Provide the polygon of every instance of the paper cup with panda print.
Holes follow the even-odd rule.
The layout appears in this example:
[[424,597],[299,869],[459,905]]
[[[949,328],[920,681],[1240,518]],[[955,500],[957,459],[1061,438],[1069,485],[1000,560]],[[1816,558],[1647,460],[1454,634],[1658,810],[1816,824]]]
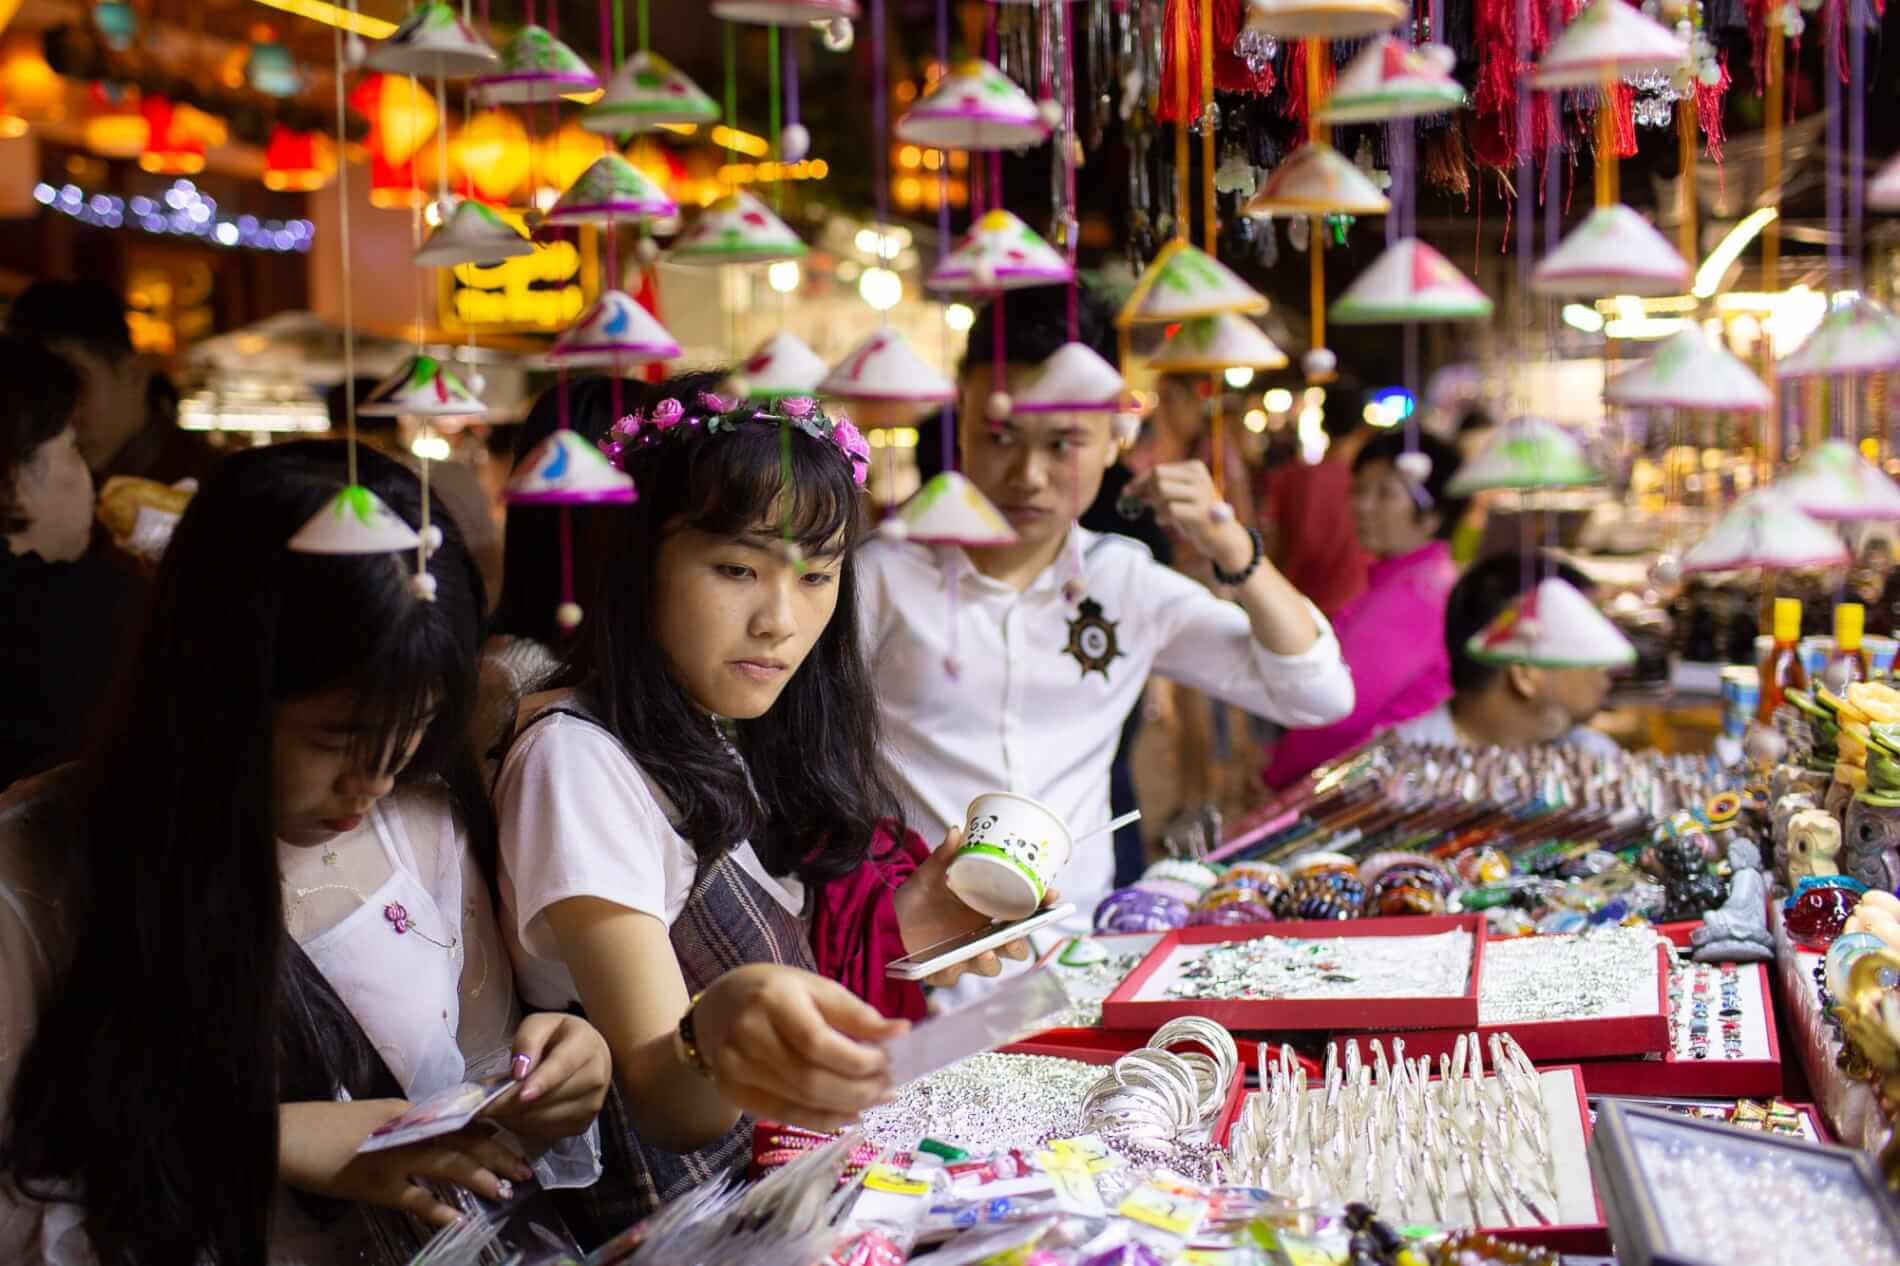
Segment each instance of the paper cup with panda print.
[[1049,884],[1070,858],[1073,838],[1063,818],[1032,798],[1002,792],[978,796],[968,807],[964,841],[947,872],[947,883],[958,898],[973,909],[997,920],[1017,920],[1034,913],[1041,905]]

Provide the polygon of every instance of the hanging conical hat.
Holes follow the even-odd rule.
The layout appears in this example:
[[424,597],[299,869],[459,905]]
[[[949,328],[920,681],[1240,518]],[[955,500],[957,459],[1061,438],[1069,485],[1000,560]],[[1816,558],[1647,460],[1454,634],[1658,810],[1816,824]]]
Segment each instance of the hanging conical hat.
[[800,258],[809,250],[793,230],[751,193],[740,191],[719,199],[706,208],[676,241],[666,257],[670,263],[707,265],[763,263]]
[[1051,132],[1033,100],[1013,81],[988,62],[970,58],[943,76],[935,87],[897,121],[894,131],[900,141],[932,148],[975,150],[1013,149],[1040,142]]
[[1088,412],[1118,412],[1126,407],[1124,378],[1110,364],[1091,348],[1081,343],[1071,342],[1064,344],[1043,363],[1034,379],[1012,398],[1014,411],[1020,413]]
[[1180,238],[1169,240],[1144,272],[1116,318],[1118,326],[1171,322],[1226,312],[1255,313],[1266,311],[1269,302],[1218,260]]
[[1407,10],[1406,0],[1248,0],[1250,26],[1278,39],[1301,39],[1312,37],[1339,40],[1361,37],[1388,30],[1404,18]]
[[711,6],[712,15],[723,20],[742,23],[799,27],[836,18],[857,18],[861,10],[856,0],[714,0]]
[[1483,450],[1450,481],[1447,491],[1458,498],[1489,489],[1549,489],[1588,486],[1604,482],[1605,476],[1592,465],[1576,437],[1559,425],[1541,417],[1523,416],[1506,421],[1491,437]]
[[457,9],[448,3],[430,2],[416,7],[391,35],[375,44],[364,59],[369,69],[385,73],[426,77],[463,78],[485,73],[498,62],[498,54],[464,23]]
[[1647,296],[1681,293],[1689,286],[1691,270],[1673,245],[1647,221],[1625,204],[1596,208],[1534,268],[1531,286],[1534,293],[1556,297],[1597,298],[1625,294]]
[[335,555],[390,553],[416,548],[421,540],[414,529],[365,486],[352,484],[343,488],[289,540],[289,549],[301,553]]
[[1760,412],[1773,406],[1773,393],[1748,366],[1708,336],[1699,324],[1691,322],[1660,342],[1649,359],[1615,377],[1603,390],[1606,403],[1627,407],[1741,411]]
[[1356,279],[1330,308],[1330,319],[1339,324],[1478,319],[1491,315],[1493,302],[1434,248],[1414,238],[1405,238],[1389,248]]
[[1552,576],[1511,603],[1491,624],[1470,639],[1466,650],[1475,658],[1491,664],[1525,664],[1548,668],[1622,667],[1634,662],[1637,652],[1627,638],[1585,595],[1563,579]]
[[487,413],[486,407],[452,370],[431,355],[417,354],[408,358],[399,369],[381,382],[358,403],[356,413],[366,416],[481,416]]
[[518,29],[501,51],[499,65],[476,81],[475,96],[484,103],[543,103],[596,90],[600,86],[596,74],[578,54],[543,27],[532,23]]
[[604,223],[614,220],[672,216],[678,212],[677,206],[666,192],[619,153],[608,152],[593,162],[548,212],[544,222],[556,226]]
[[829,367],[805,342],[789,332],[781,331],[764,341],[743,364],[742,369],[751,398],[772,398],[785,395],[806,395],[815,393],[829,372]]
[[954,386],[915,354],[897,330],[885,328],[867,337],[831,370],[819,387],[823,394],[857,400],[911,402],[944,402],[956,398]]
[[954,293],[1016,289],[1068,282],[1074,275],[1066,259],[1021,219],[1005,209],[994,209],[981,216],[954,249],[940,261],[925,283],[932,289]]
[[1390,212],[1390,201],[1355,164],[1343,157],[1329,143],[1314,141],[1302,146],[1277,167],[1243,210],[1246,215],[1343,213],[1353,215],[1381,215]]
[[1771,487],[1783,501],[1820,520],[1900,520],[1900,486],[1868,460],[1847,439],[1829,439],[1814,448]]
[[529,240],[491,208],[474,199],[464,199],[458,203],[448,219],[434,229],[413,257],[417,266],[436,267],[464,264],[492,264],[507,259],[531,254],[535,248]]
[[1867,204],[1871,209],[1890,212],[1900,210],[1900,155],[1896,155],[1882,166],[1867,184],[1865,194]]
[[550,358],[572,364],[627,364],[675,359],[682,353],[675,339],[646,308],[624,291],[607,289],[581,318],[558,338],[548,354]]
[[1835,306],[1801,345],[1777,362],[1777,376],[1787,378],[1885,373],[1900,368],[1900,322],[1886,309],[1863,297]]
[[659,54],[643,50],[632,55],[613,75],[602,97],[581,116],[581,126],[590,131],[606,134],[636,133],[653,129],[665,124],[702,124],[715,122],[719,117],[719,107],[698,85]]
[[1539,89],[1598,88],[1605,82],[1652,72],[1671,73],[1687,64],[1689,50],[1674,32],[1622,0],[1593,0],[1552,42],[1537,66],[1531,83]]
[[944,471],[934,477],[896,511],[893,518],[898,526],[885,528],[886,534],[923,543],[953,545],[976,548],[1012,545],[1019,539],[1010,524],[974,484],[957,471]]
[[1851,554],[1836,533],[1791,503],[1776,487],[1743,496],[1680,561],[1680,571],[1685,574],[1757,568],[1788,569],[1837,566],[1851,561]]
[[599,449],[571,429],[562,428],[553,432],[525,456],[507,486],[507,500],[513,504],[561,504],[626,503],[637,499],[632,479],[613,465]]
[[1439,113],[1460,108],[1465,100],[1464,90],[1452,76],[1456,55],[1444,45],[1411,46],[1388,34],[1370,43],[1338,76],[1319,113],[1319,121],[1331,125],[1376,122]]
[[1150,368],[1158,373],[1179,372],[1213,372],[1231,368],[1246,368],[1263,371],[1285,367],[1289,363],[1287,357],[1257,325],[1240,315],[1230,313],[1184,321],[1149,361]]

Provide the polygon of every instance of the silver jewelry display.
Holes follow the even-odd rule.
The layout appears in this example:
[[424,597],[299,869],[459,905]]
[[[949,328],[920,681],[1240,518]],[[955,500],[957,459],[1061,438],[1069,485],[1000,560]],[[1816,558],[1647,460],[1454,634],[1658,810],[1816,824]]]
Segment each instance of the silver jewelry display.
[[1626,1001],[1639,995],[1650,1000],[1660,999],[1658,935],[1649,925],[1604,927],[1581,935],[1546,935],[1494,940],[1486,944],[1479,994],[1480,1022],[1486,1026],[1561,1019],[1583,1019],[1605,1014],[1627,1014]]
[[1182,965],[1165,992],[1166,997],[1198,999],[1284,999],[1442,997],[1464,995],[1471,965],[1472,941],[1469,932],[1456,930],[1429,936],[1376,936],[1311,939],[1266,936],[1212,945]]

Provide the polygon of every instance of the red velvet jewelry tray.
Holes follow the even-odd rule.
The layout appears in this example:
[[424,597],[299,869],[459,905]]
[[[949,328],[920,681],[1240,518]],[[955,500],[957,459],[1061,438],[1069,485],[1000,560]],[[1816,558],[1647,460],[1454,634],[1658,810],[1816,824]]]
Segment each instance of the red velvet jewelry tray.
[[[1481,914],[1322,921],[1298,921],[1223,927],[1192,927],[1166,933],[1144,960],[1102,1004],[1103,1024],[1109,1028],[1151,1031],[1171,1019],[1193,1015],[1214,1019],[1235,1030],[1299,1030],[1454,1025],[1467,1028],[1476,1024],[1485,939],[1485,921]],[[1273,937],[1315,940],[1435,936],[1456,929],[1471,935],[1471,961],[1463,992],[1457,996],[1282,999],[1208,999],[1143,997],[1150,982],[1172,967],[1177,958],[1201,947]]]
[[1493,1033],[1509,1033],[1535,1063],[1568,1064],[1588,1059],[1661,1053],[1668,1047],[1669,1033],[1667,1009],[1668,946],[1658,945],[1657,1000],[1652,1014],[1606,1016],[1593,1019],[1566,1019],[1440,1028],[1387,1031],[1337,1035],[1383,1040],[1388,1046],[1394,1037],[1405,1039],[1407,1057],[1425,1056],[1432,1059],[1451,1054],[1459,1037],[1475,1029],[1486,1042]]
[[[1732,1059],[1721,1057],[1719,1040],[1713,1043],[1709,1058],[1694,1059],[1681,1035],[1674,1050],[1666,1043],[1661,1053],[1634,1059],[1581,1061],[1585,1088],[1593,1095],[1637,1095],[1676,1097],[1770,1098],[1782,1094],[1783,1071],[1767,963],[1740,964],[1745,1056]],[[1684,1012],[1691,1000],[1685,993]]]
[[[1245,1097],[1248,1071],[1255,1067],[1258,1056],[1258,1043],[1238,1040],[1239,1064],[1237,1073],[1213,1130],[1210,1142],[1225,1148],[1232,1129],[1238,1118]],[[1032,1039],[1001,1048],[999,1053],[1042,1056],[1072,1060],[1106,1067],[1128,1051],[1109,1051],[1076,1047],[1061,1043]],[[1136,1043],[1137,1048],[1145,1043],[1145,1038]]]

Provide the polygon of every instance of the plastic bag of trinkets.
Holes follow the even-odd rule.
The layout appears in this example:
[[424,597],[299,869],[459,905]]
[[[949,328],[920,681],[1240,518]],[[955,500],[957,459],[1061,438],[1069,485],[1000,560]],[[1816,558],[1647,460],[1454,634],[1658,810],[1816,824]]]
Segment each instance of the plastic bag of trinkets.
[[1900,1204],[1886,1188],[1871,1156],[1855,1149],[1818,1145],[1608,1101],[1602,1106],[1589,1155],[1605,1194],[1620,1260],[1628,1266],[1814,1266],[1889,1266],[1900,1259]]

